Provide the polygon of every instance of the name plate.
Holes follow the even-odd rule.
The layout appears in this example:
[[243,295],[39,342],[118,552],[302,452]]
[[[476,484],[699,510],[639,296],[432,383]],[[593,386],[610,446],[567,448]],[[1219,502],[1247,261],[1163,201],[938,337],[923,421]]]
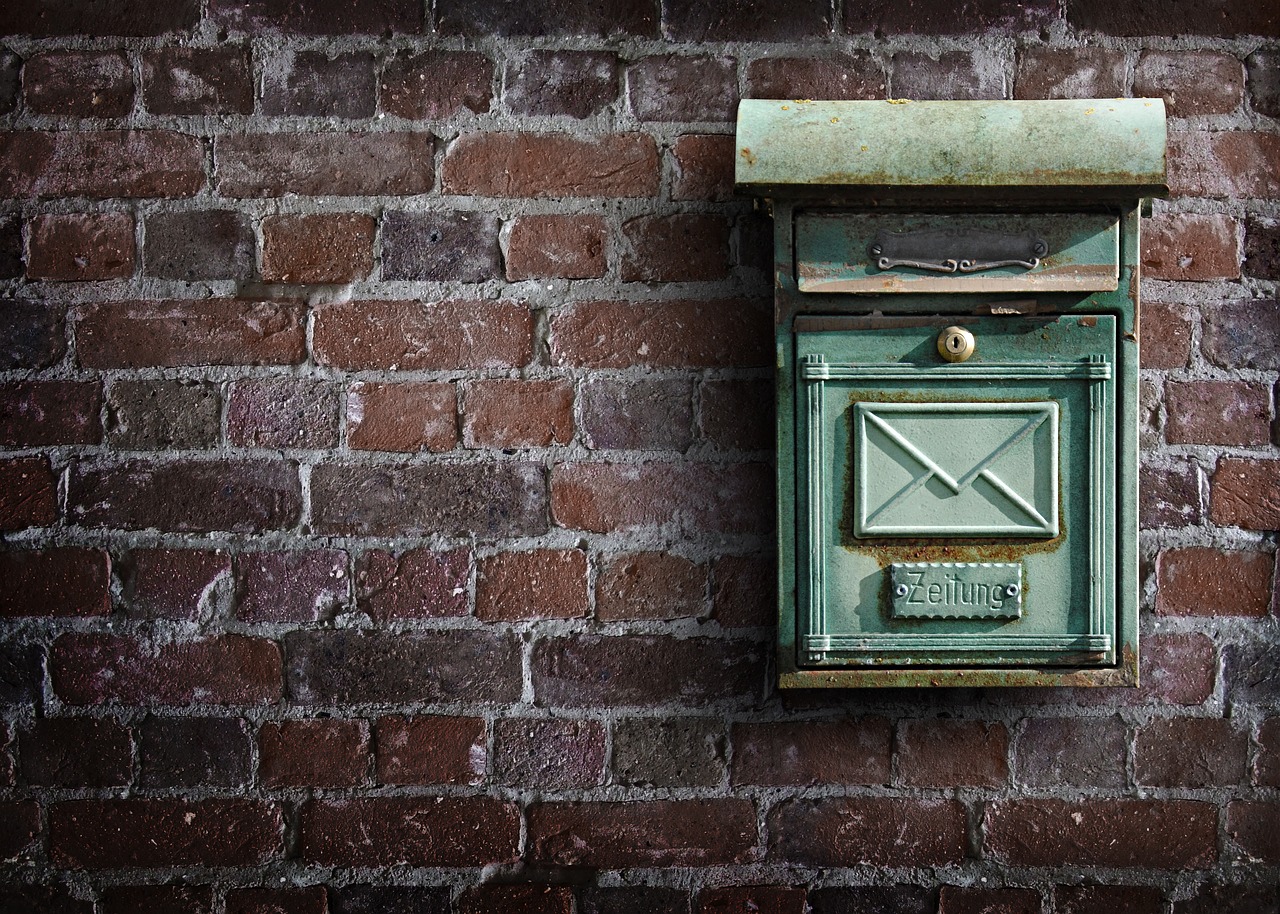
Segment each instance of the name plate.
[[1022,567],[1020,563],[972,563],[922,562],[918,563],[893,563],[890,567],[890,589],[893,618],[946,619],[1019,619],[1022,611]]

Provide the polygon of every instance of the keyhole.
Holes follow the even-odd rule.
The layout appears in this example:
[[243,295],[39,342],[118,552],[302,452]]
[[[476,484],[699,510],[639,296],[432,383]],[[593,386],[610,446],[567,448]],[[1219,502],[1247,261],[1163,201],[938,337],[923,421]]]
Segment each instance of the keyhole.
[[957,335],[953,335],[948,338],[948,348],[953,352],[958,352],[964,347],[964,340]]
[[961,327],[946,327],[939,336],[937,342],[937,347],[940,355],[949,362],[962,362],[966,360],[975,352],[975,340],[971,332]]

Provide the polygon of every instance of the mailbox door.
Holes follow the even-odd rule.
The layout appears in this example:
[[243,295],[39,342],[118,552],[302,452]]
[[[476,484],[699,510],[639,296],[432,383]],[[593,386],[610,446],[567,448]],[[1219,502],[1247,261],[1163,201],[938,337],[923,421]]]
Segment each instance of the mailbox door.
[[[1111,315],[1072,315],[1049,317],[892,317],[800,316],[795,319],[797,610],[796,664],[802,668],[861,667],[1087,667],[1116,663],[1115,505],[1116,319]],[[937,339],[944,328],[957,323],[973,333],[977,351],[965,362],[947,363],[938,356]]]

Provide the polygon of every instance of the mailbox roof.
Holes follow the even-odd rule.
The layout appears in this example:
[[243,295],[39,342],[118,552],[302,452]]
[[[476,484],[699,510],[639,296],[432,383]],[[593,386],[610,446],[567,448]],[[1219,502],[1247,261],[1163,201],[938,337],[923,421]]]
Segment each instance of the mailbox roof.
[[863,101],[743,100],[739,106],[737,126],[736,181],[740,189],[760,194],[806,196],[873,189],[934,189],[943,195],[975,191],[1002,197],[1041,197],[1064,192],[1108,199],[1167,194],[1165,108],[1160,98],[1026,101]]

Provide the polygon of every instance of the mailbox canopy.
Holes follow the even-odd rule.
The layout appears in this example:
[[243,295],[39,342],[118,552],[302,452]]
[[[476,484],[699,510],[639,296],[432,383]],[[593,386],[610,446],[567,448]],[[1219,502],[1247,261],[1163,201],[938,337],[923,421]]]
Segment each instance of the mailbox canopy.
[[741,190],[763,196],[870,196],[885,199],[925,194],[930,198],[1041,199],[1058,197],[1112,200],[1167,195],[1165,106],[1160,98],[1020,101],[857,101],[745,100],[740,103],[737,126],[736,181]]

